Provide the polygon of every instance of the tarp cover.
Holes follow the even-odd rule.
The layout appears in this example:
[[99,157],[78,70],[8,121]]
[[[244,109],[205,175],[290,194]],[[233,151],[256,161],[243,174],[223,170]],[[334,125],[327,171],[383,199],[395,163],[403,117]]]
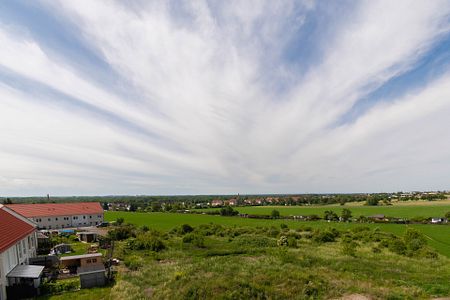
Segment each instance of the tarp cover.
[[32,278],[34,279],[39,278],[44,268],[44,266],[29,265],[18,265],[10,271],[7,275],[7,277],[12,278]]

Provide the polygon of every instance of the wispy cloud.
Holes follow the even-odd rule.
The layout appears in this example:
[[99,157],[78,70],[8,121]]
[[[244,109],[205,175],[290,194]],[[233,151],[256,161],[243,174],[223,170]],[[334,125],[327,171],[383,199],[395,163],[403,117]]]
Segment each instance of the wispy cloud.
[[[39,10],[39,16],[52,15],[52,21],[42,25],[42,18],[23,20],[13,4],[4,3],[10,16],[0,21],[0,167],[0,194],[114,194],[237,193],[378,191],[420,189],[447,189],[450,175],[450,120],[450,96],[449,49],[438,46],[449,40],[450,8],[447,1],[360,1],[326,5],[310,1],[145,2],[42,1],[32,6],[19,2],[30,11]],[[385,87],[396,84],[395,96],[381,99],[373,96]],[[435,65],[426,63],[428,56],[442,57],[439,72],[429,72]],[[416,80],[408,82],[395,80],[415,71]],[[74,37],[68,43],[65,32]],[[364,109],[354,109],[364,102]]]

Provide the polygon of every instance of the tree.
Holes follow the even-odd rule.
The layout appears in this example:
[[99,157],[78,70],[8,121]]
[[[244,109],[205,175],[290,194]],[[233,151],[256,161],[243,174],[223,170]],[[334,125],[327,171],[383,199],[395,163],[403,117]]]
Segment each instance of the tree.
[[371,197],[367,199],[366,204],[370,206],[377,206],[379,201],[377,198]]
[[445,214],[445,218],[450,219],[450,211]]
[[10,198],[6,198],[3,202],[3,204],[12,204],[12,202]]
[[344,210],[343,208],[341,215],[341,219],[346,222],[347,221],[349,221],[351,219],[352,215],[351,211],[349,209],[345,208]]
[[133,212],[136,211],[137,207],[137,205],[133,203],[131,203],[129,207],[129,211]]
[[275,219],[280,217],[280,212],[277,210],[272,210],[271,215],[272,218]]
[[118,225],[122,225],[124,222],[124,218],[117,218],[116,221],[117,226]]
[[238,211],[234,210],[231,206],[227,206],[225,207],[220,209],[220,215],[223,216],[233,216],[238,214]]
[[334,211],[328,210],[324,212],[324,219],[330,221],[337,221],[339,219],[337,214]]
[[103,202],[102,204],[103,210],[108,210],[109,209],[108,204],[107,202]]

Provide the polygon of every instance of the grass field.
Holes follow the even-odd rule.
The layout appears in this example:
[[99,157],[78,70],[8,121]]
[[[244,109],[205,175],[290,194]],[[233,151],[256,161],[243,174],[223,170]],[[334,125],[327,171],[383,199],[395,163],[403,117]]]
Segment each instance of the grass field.
[[[307,215],[316,214],[322,217],[325,211],[330,210],[340,214],[343,208],[347,208],[351,210],[354,217],[361,216],[361,215],[368,216],[379,214],[383,214],[392,217],[403,217],[407,218],[418,217],[443,217],[445,213],[450,212],[450,206],[449,202],[439,203],[437,201],[430,205],[426,204],[431,202],[414,203],[416,205],[404,205],[400,204],[391,206],[372,206],[350,205],[341,206],[339,205],[315,206],[255,206],[237,207],[236,209],[241,213],[261,215],[270,215],[271,211],[275,209],[279,211],[282,216],[297,215]],[[210,209],[206,209],[203,211],[211,210],[215,210],[215,208]]]
[[402,235],[408,226],[418,229],[428,237],[429,241],[429,245],[445,256],[450,257],[450,226],[444,225],[418,225],[382,224],[370,224],[326,222],[322,221],[312,222],[302,222],[290,220],[272,220],[250,219],[235,217],[225,217],[210,215],[182,214],[166,213],[148,213],[126,212],[105,212],[105,219],[108,221],[113,221],[120,217],[125,219],[125,221],[140,226],[145,225],[151,228],[162,230],[168,230],[183,224],[189,224],[192,226],[197,226],[203,224],[214,223],[229,226],[248,226],[255,227],[274,226],[279,227],[281,223],[285,223],[291,228],[297,228],[303,226],[309,226],[314,228],[333,227],[340,229],[347,229],[356,226],[367,226],[371,228],[379,227],[383,231],[391,232],[395,234]]

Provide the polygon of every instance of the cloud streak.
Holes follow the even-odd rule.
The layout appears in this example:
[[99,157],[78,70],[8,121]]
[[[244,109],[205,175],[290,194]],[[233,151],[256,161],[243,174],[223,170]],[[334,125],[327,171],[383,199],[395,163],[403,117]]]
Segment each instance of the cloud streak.
[[[0,148],[0,192],[6,195],[51,194],[181,194],[204,193],[277,193],[385,191],[422,189],[448,189],[445,179],[450,177],[450,138],[448,114],[450,110],[450,70],[444,66],[438,74],[430,76],[434,64],[420,66],[423,80],[396,86],[396,95],[387,99],[374,99],[362,111],[354,108],[385,86],[395,83],[396,78],[418,69],[418,62],[430,56],[442,55],[445,65],[448,53],[437,45],[449,39],[450,7],[446,1],[360,1],[333,8],[311,1],[278,3],[273,1],[187,2],[133,2],[125,7],[122,2],[42,1],[38,5],[40,13],[56,14],[62,28],[75,28],[77,49],[84,49],[76,55],[64,53],[65,49],[29,33],[40,24],[13,18],[0,23],[0,137],[3,142]],[[52,35],[53,42],[63,35],[42,26],[38,36]],[[70,58],[84,55],[101,59],[98,63],[87,64],[88,58],[76,62]],[[354,111],[359,114],[348,117]]]

